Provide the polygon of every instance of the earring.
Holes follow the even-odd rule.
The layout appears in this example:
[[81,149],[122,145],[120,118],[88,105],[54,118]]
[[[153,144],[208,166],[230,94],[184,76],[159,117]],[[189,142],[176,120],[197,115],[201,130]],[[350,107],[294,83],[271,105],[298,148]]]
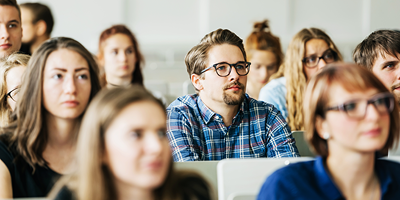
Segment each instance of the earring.
[[324,133],[323,134],[323,139],[328,140],[330,138],[330,134],[326,132]]

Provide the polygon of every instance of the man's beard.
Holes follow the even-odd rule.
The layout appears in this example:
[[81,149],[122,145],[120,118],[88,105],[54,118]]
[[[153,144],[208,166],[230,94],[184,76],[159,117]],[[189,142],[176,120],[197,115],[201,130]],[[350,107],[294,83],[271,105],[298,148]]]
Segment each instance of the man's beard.
[[398,91],[394,91],[396,90],[396,88],[400,87],[400,83],[398,83],[391,86],[391,91],[394,96],[396,101],[397,101],[397,102],[400,107],[400,93]]
[[[245,86],[242,84],[238,82],[235,82],[228,85],[223,88],[223,98],[224,102],[228,105],[238,105],[242,103],[245,97]],[[235,94],[230,94],[225,90],[233,86],[239,86],[241,90],[235,91],[232,92]]]

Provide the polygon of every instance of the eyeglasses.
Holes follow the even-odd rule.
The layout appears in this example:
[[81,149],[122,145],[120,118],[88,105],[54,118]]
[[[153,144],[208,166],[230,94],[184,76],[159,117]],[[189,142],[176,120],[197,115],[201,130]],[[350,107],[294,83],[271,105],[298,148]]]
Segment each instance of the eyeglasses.
[[11,90],[11,91],[7,93],[7,96],[11,98],[12,100],[16,102],[18,97],[19,89],[19,87],[17,87]]
[[213,67],[214,67],[216,72],[218,76],[223,77],[224,77],[228,76],[231,72],[233,66],[236,70],[236,73],[240,76],[244,76],[248,74],[249,72],[250,67],[251,63],[249,62],[240,61],[234,64],[230,64],[226,62],[222,62],[214,64],[211,66],[201,71],[200,74],[201,74]]
[[337,61],[338,57],[336,52],[330,49],[326,50],[321,57],[318,57],[314,55],[305,58],[301,61],[305,64],[306,67],[313,68],[317,66],[320,60],[321,59],[322,59],[327,63],[331,63]]
[[393,95],[390,93],[380,93],[367,100],[352,100],[344,103],[337,106],[327,108],[326,111],[335,110],[343,111],[344,112],[350,117],[356,119],[362,119],[365,117],[368,105],[371,104],[375,107],[379,114],[388,114],[393,111],[394,105],[394,100],[395,102]]

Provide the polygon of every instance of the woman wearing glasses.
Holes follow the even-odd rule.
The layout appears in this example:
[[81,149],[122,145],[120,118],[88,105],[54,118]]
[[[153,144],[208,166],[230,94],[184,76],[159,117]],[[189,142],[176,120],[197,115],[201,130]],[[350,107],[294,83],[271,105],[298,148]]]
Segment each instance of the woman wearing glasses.
[[278,72],[271,77],[271,81],[261,89],[259,99],[266,102],[271,103],[280,110],[282,114],[287,120],[292,131],[293,130],[304,130],[304,118],[302,110],[303,94],[307,82],[314,74],[328,63],[342,60],[341,55],[334,43],[326,33],[319,29],[315,28],[310,28],[308,29],[304,29],[296,34],[289,45],[285,56],[285,60]]
[[265,21],[255,23],[253,32],[249,36],[246,40],[245,47],[247,58],[252,64],[248,76],[247,81],[246,92],[251,98],[258,99],[261,88],[266,85],[272,75],[277,72],[280,66],[283,61],[283,55],[279,38],[273,35],[272,34],[269,27],[268,20],[263,20]]
[[101,89],[98,76],[98,68],[91,54],[78,42],[69,38],[60,37],[48,40],[36,50],[28,64],[19,93],[14,117],[7,127],[2,128],[0,139],[0,198],[43,197],[47,195],[54,183],[61,175],[70,173],[75,170],[76,165],[74,161],[76,139],[82,116],[87,106],[96,93]]
[[21,84],[21,79],[30,58],[30,56],[28,55],[18,53],[14,53],[9,56],[4,58],[0,62],[0,80],[1,84],[0,91],[0,126],[4,126],[9,123],[11,114],[15,107],[18,95],[19,88]]
[[304,105],[306,137],[314,152],[321,156],[312,161],[293,164],[278,170],[268,177],[261,190],[258,199],[361,199],[365,200],[380,199],[400,199],[400,164],[385,160],[378,159],[380,153],[386,153],[389,148],[396,145],[399,138],[399,113],[398,106],[393,96],[383,84],[369,71],[356,65],[332,64],[313,77],[306,89]]

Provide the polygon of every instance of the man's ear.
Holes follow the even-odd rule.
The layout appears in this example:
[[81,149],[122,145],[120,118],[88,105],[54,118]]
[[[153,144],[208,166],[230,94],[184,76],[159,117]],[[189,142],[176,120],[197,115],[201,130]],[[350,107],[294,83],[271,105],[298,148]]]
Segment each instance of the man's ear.
[[36,34],[37,36],[41,36],[45,34],[46,34],[47,25],[46,25],[45,21],[41,20],[39,20],[36,24]]
[[194,87],[199,91],[201,91],[203,88],[203,86],[201,82],[201,75],[193,74],[191,76],[191,81]]

